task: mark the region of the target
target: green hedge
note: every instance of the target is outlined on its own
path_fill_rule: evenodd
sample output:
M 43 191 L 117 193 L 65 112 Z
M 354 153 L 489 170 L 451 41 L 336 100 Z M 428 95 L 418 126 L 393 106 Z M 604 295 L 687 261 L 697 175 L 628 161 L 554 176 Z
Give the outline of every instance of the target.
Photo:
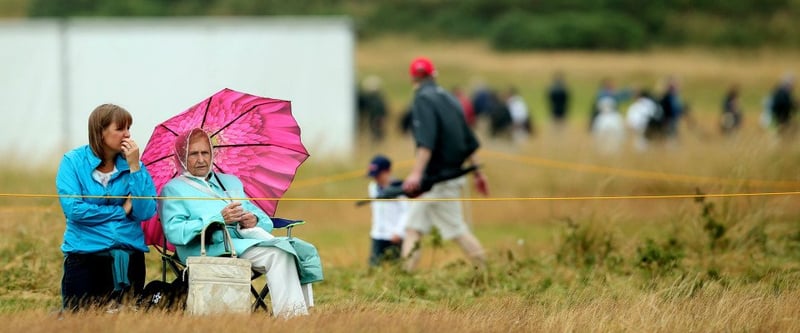
M 545 16 L 541 15 L 531 15 L 523 13 L 514 13 L 503 16 L 492 26 L 490 40 L 493 47 L 500 50 L 551 49 L 609 49 L 624 50 L 641 49 L 647 45 L 645 28 L 639 23 L 624 15 L 608 12 L 599 13 L 565 13 Z

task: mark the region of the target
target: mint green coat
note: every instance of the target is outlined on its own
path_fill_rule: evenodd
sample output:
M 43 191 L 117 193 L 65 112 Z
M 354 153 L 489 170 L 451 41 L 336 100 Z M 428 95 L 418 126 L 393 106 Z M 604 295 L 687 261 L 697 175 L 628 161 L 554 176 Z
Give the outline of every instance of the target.
M 188 256 L 200 256 L 200 234 L 203 228 L 210 223 L 224 221 L 221 215 L 221 210 L 230 203 L 229 197 L 212 174 L 207 186 L 200 180 L 192 178 L 186 179 L 204 187 L 209 187 L 211 191 L 198 189 L 179 177 L 170 180 L 162 189 L 160 196 L 166 198 L 159 201 L 159 215 L 167 240 L 174 245 L 181 261 L 185 263 Z M 296 238 L 278 237 L 268 240 L 242 238 L 233 225 L 228 227 L 235 250 L 239 255 L 254 246 L 275 247 L 295 256 L 302 285 L 323 280 L 321 261 L 316 248 L 309 243 Z M 241 203 L 245 210 L 253 213 L 258 219 L 257 226 L 269 232 L 273 230 L 272 221 L 266 213 L 247 199 Z M 218 256 L 226 254 L 221 231 L 218 230 L 211 235 L 211 243 L 206 242 L 207 256 Z M 231 193 L 244 193 L 241 181 L 236 176 L 216 173 L 226 190 Z M 187 197 L 190 199 L 168 199 L 172 197 Z M 212 200 L 190 198 L 217 198 Z

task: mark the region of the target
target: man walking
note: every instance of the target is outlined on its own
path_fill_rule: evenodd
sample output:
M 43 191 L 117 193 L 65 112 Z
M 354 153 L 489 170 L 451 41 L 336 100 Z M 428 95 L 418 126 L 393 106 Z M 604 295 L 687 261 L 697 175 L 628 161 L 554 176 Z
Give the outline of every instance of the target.
M 466 123 L 460 104 L 454 96 L 436 84 L 434 77 L 436 73 L 432 62 L 428 58 L 420 57 L 412 61 L 409 71 L 415 90 L 412 106 L 412 129 L 416 145 L 415 162 L 411 172 L 404 180 L 403 187 L 406 193 L 419 192 L 423 178 L 432 178 L 461 169 L 465 161 L 477 166 L 477 161 L 475 152 L 479 146 L 477 139 Z M 435 200 L 459 198 L 464 181 L 464 176 L 435 184 L 431 190 L 421 195 L 420 198 L 433 200 L 414 200 L 409 203 L 406 226 L 406 236 L 403 241 L 401 255 L 405 259 L 404 268 L 408 272 L 415 268 L 420 256 L 419 243 L 422 235 L 430 232 L 434 225 L 445 240 L 454 240 L 473 264 L 478 268 L 484 268 L 486 264 L 485 252 L 480 243 L 468 228 L 464 220 L 461 201 Z M 484 195 L 488 194 L 486 177 L 477 169 L 474 174 L 477 190 Z

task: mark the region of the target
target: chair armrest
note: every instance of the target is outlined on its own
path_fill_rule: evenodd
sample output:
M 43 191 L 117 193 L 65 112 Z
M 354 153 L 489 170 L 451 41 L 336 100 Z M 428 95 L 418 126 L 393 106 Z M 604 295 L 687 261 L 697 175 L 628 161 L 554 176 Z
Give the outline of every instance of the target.
M 299 225 L 305 224 L 306 222 L 302 220 L 295 220 L 275 217 L 271 217 L 272 222 L 273 224 L 273 228 L 290 228 Z

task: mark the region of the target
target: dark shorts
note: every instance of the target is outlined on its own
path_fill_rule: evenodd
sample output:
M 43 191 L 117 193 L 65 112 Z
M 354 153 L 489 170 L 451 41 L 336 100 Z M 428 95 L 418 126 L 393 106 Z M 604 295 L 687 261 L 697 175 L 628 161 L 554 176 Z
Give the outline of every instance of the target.
M 376 266 L 380 265 L 383 261 L 394 261 L 399 259 L 401 250 L 400 243 L 395 244 L 388 240 L 384 240 L 372 239 L 372 246 L 371 253 L 369 261 L 370 266 Z

